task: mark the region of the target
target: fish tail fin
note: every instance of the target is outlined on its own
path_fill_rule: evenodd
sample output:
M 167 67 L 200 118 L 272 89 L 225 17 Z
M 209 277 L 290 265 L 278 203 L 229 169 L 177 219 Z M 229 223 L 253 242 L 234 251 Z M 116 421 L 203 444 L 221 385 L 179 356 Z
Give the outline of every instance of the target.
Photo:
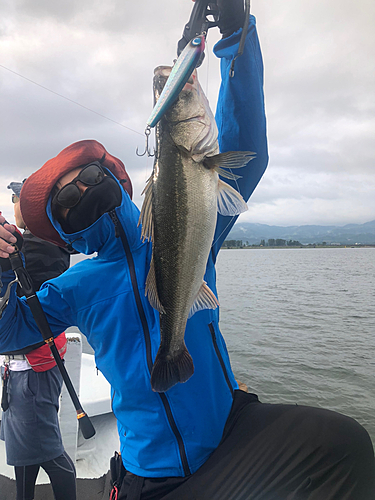
M 178 383 L 184 383 L 194 374 L 194 366 L 193 361 L 185 345 L 183 350 L 173 357 L 169 354 L 165 355 L 159 350 L 154 363 L 151 374 L 151 387 L 154 392 L 165 392 Z

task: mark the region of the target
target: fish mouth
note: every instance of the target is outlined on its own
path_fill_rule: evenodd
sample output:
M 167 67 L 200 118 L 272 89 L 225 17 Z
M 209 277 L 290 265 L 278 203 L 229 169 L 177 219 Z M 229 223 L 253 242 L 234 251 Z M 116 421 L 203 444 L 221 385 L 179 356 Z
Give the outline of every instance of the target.
M 173 124 L 179 123 L 183 123 L 198 122 L 205 123 L 205 116 L 203 115 L 198 115 L 194 116 L 191 116 L 184 119 L 180 119 L 176 120 L 169 119 L 168 121 Z

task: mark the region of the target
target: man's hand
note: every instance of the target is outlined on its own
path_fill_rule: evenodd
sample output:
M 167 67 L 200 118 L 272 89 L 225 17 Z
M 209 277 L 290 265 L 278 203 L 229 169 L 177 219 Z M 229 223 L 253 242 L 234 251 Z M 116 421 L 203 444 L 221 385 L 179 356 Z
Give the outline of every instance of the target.
M 8 258 L 10 254 L 14 252 L 15 250 L 14 246 L 10 245 L 10 243 L 16 243 L 17 241 L 16 237 L 13 234 L 16 230 L 15 226 L 5 223 L 5 218 L 0 214 L 0 258 Z

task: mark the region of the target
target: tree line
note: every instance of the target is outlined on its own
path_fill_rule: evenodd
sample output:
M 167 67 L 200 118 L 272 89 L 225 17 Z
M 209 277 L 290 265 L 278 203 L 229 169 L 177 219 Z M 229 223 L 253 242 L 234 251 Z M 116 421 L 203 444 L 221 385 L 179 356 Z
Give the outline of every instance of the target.
M 303 246 L 300 242 L 296 240 L 287 240 L 278 238 L 276 239 L 271 238 L 267 240 L 261 239 L 259 244 L 255 244 L 249 245 L 248 241 L 244 242 L 241 240 L 225 240 L 223 244 L 223 248 L 242 248 L 251 246 L 254 247 L 290 247 Z

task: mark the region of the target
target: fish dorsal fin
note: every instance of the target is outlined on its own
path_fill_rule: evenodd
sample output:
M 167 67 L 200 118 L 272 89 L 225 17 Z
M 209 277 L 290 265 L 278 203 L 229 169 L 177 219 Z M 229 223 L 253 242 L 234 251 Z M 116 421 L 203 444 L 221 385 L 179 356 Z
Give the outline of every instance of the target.
M 150 305 L 161 313 L 165 313 L 164 308 L 160 302 L 157 290 L 155 272 L 154 259 L 152 255 L 149 272 L 146 281 L 146 285 L 145 294 L 148 298 Z
M 142 207 L 138 223 L 138 227 L 141 223 L 142 225 L 141 237 L 142 241 L 148 240 L 153 241 L 153 227 L 152 204 L 152 193 L 153 177 L 153 173 L 147 181 L 144 189 L 142 193 L 146 195 L 145 196 Z
M 192 317 L 197 311 L 204 309 L 215 309 L 218 307 L 219 303 L 213 292 L 210 289 L 205 282 L 203 282 L 198 293 L 196 298 L 190 310 L 188 318 Z
M 228 168 L 240 168 L 244 166 L 251 160 L 256 156 L 256 153 L 248 151 L 228 151 L 230 152 L 220 153 L 214 156 L 206 157 L 203 163 L 206 168 L 211 169 L 216 169 L 217 167 Z
M 248 206 L 240 194 L 231 186 L 220 179 L 219 178 L 218 185 L 217 209 L 220 214 L 226 216 L 230 216 L 237 215 L 248 210 Z

